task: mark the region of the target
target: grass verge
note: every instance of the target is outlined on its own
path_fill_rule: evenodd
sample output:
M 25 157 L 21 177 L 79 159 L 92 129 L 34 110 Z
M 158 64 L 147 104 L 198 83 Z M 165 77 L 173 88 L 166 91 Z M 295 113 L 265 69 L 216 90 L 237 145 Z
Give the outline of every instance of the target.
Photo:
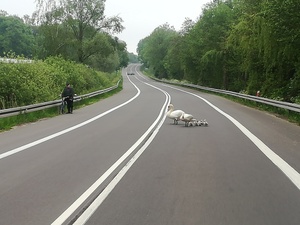
M 220 96 L 230 100 L 247 106 L 253 108 L 270 113 L 274 115 L 279 118 L 286 120 L 299 126 L 300 126 L 300 113 L 277 107 L 249 100 L 232 96 L 213 92 L 204 90 L 200 90 L 196 88 L 194 88 L 188 87 L 190 88 L 198 91 L 212 94 Z M 154 76 L 148 72 L 147 71 L 143 71 L 143 73 L 147 76 L 151 78 L 154 78 Z M 173 85 L 187 87 L 183 85 L 185 83 L 180 83 L 180 81 L 178 81 L 178 83 Z
M 246 99 L 236 97 L 219 93 L 212 92 L 203 90 L 200 90 L 195 88 L 195 90 L 220 96 L 227 99 L 238 103 L 249 107 L 253 108 L 270 113 L 279 118 L 286 120 L 299 126 L 300 126 L 300 113 L 299 113 L 285 109 L 269 105 L 253 101 Z
M 253 108 L 270 113 L 279 118 L 286 120 L 299 126 L 300 126 L 300 113 L 281 108 L 261 103 L 241 98 L 220 93 L 210 92 L 211 91 L 200 90 L 195 88 L 195 90 L 216 95 L 238 103 L 249 107 Z
M 247 106 L 253 108 L 270 113 L 271 113 L 277 117 L 289 121 L 289 122 L 297 124 L 299 127 L 300 125 L 300 113 L 285 109 L 257 102 L 245 99 L 238 98 L 233 96 L 224 95 L 220 94 L 220 96 L 233 101 Z

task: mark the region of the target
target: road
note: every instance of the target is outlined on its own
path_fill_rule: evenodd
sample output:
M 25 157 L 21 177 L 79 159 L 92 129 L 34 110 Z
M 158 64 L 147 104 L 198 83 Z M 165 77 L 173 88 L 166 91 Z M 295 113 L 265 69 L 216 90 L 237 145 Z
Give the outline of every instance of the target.
M 134 63 L 122 71 L 124 80 L 121 92 L 97 103 L 74 111 L 71 115 L 63 115 L 18 127 L 0 134 L 0 225 L 83 224 L 112 225 L 222 225 L 300 225 L 300 127 L 264 112 L 246 107 L 217 96 L 189 89 L 159 83 L 142 75 Z M 167 105 L 171 102 L 176 108 L 192 114 L 198 119 L 206 119 L 210 124 L 206 127 L 185 127 L 183 121 L 176 125 L 165 116 Z M 136 74 L 127 76 L 128 71 Z

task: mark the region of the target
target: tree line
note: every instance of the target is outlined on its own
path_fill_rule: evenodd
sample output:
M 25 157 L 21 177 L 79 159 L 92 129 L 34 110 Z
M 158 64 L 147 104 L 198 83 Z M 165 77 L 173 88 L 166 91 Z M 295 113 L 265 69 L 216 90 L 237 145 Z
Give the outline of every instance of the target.
M 61 92 L 66 83 L 71 83 L 78 95 L 106 88 L 116 84 L 121 77 L 116 71 L 128 65 L 129 55 L 126 48 L 126 43 L 113 36 L 123 30 L 122 20 L 119 16 L 105 17 L 105 0 L 90 0 L 80 1 L 58 0 L 37 0 L 37 10 L 31 16 L 27 15 L 22 18 L 0 10 L 0 57 L 15 59 L 32 59 L 28 64 L 26 60 L 14 60 L 19 63 L 8 63 L 4 60 L 0 60 L 0 109 L 15 107 L 58 99 Z
M 186 17 L 179 32 L 167 23 L 156 28 L 153 32 L 138 43 L 138 54 L 145 67 L 149 68 L 157 78 L 184 80 L 195 84 L 250 94 L 254 94 L 259 90 L 262 96 L 279 100 L 300 103 L 300 51 L 300 19 L 299 15 L 300 7 L 299 0 L 214 0 L 204 6 L 201 14 L 196 22 Z
M 14 15 L 10 15 L 4 11 L 0 11 L 0 56 L 4 57 L 11 53 L 31 59 L 44 59 L 55 56 L 59 56 L 65 59 L 84 64 L 104 72 L 112 72 L 122 67 L 127 66 L 129 60 L 125 42 L 114 36 L 116 34 L 121 32 L 124 28 L 122 24 L 123 20 L 118 16 L 107 17 L 105 14 L 105 0 L 87 0 L 83 1 L 53 0 L 38 0 L 36 10 L 31 16 L 27 15 L 22 18 Z

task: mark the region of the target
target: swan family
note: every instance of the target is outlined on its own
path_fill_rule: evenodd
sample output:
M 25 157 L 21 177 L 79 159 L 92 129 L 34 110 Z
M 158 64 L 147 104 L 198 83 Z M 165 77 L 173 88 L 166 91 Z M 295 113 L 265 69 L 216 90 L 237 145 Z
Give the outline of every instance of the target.
M 201 125 L 207 126 L 208 124 L 206 120 L 202 120 L 198 121 L 194 118 L 192 114 L 185 113 L 183 110 L 178 110 L 180 109 L 174 110 L 174 106 L 173 104 L 169 104 L 167 113 L 166 114 L 166 115 L 168 118 L 173 120 L 173 123 L 177 125 L 179 120 L 185 122 L 185 126 L 203 126 Z
M 173 119 L 174 124 L 178 124 L 178 120 L 180 120 L 181 115 L 185 112 L 181 110 L 174 110 L 174 108 L 173 104 L 169 104 L 168 109 L 166 116 L 171 119 Z

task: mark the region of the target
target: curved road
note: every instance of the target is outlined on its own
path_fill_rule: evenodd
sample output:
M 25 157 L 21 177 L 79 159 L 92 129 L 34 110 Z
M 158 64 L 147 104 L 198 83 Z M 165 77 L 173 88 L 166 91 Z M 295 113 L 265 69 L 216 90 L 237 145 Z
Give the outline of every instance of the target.
M 220 97 L 180 87 L 172 86 L 156 82 L 142 75 L 137 65 L 133 64 L 122 71 L 124 80 L 123 89 L 120 93 L 93 105 L 77 110 L 71 115 L 63 115 L 18 127 L 0 135 L 0 224 L 18 225 L 65 224 L 129 225 L 184 225 L 284 225 L 298 225 L 300 220 L 300 127 L 282 120 L 269 114 L 243 106 Z M 206 119 L 209 123 L 208 127 L 185 127 L 183 121 L 175 126 L 165 115 L 167 105 L 171 102 L 177 108 L 192 114 L 198 119 Z M 136 74 L 127 76 L 127 72 Z

